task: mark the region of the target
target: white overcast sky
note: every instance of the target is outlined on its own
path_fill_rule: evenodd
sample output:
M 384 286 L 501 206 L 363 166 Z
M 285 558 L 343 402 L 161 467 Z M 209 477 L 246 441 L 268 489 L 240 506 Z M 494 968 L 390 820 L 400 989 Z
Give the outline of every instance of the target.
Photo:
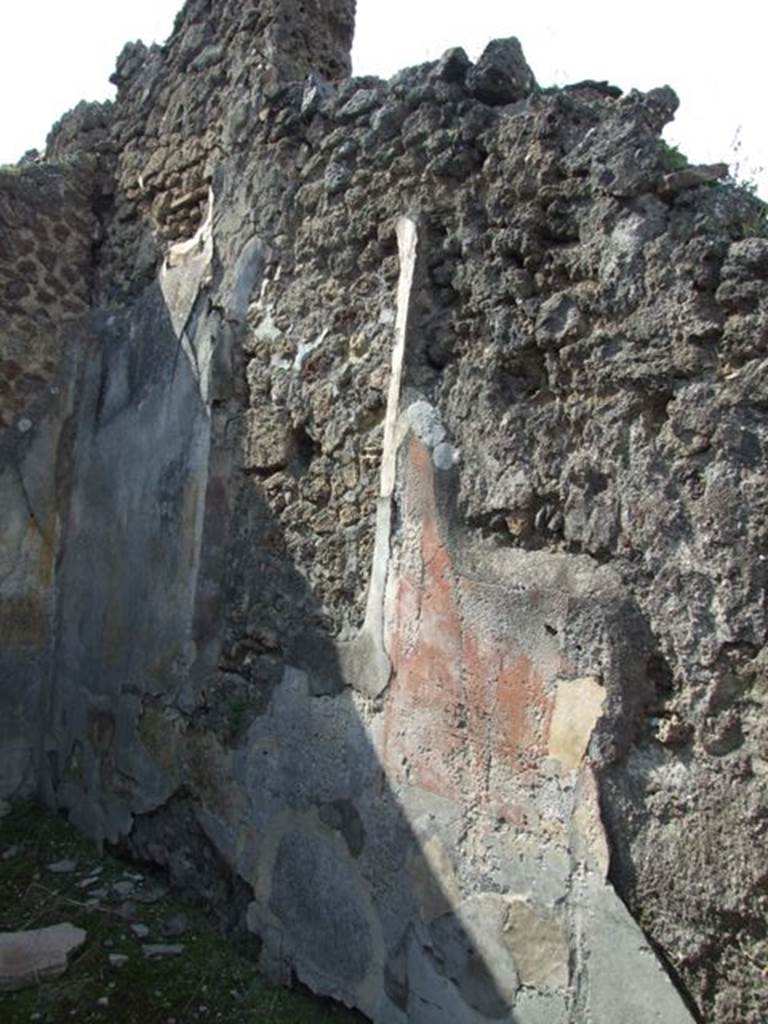
M 734 164 L 740 177 L 758 181 L 762 195 L 768 199 L 768 139 L 765 108 L 768 41 L 768 6 L 758 0 L 730 0 L 726 2 L 646 0 L 636 5 L 605 0 L 556 0 L 523 4 L 508 0 L 480 0 L 453 4 L 448 0 L 359 0 L 353 71 L 387 77 L 402 67 L 437 57 L 449 46 L 462 45 L 474 60 L 489 39 L 516 34 L 541 85 L 561 84 L 586 78 L 607 79 L 625 89 L 671 84 L 681 97 L 681 109 L 665 136 L 696 162 L 725 159 Z M 56 119 L 80 99 L 100 99 L 113 95 L 108 80 L 118 52 L 126 40 L 163 41 L 169 33 L 181 0 L 4 0 L 0 23 L 0 162 L 15 162 L 27 148 L 42 147 L 47 130 Z M 734 136 L 742 143 L 734 154 Z

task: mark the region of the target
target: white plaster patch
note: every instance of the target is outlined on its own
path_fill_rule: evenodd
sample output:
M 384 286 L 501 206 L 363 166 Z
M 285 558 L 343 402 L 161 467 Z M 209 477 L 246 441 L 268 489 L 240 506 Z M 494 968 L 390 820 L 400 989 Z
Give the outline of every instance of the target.
M 577 768 L 585 754 L 595 725 L 600 716 L 606 692 L 596 676 L 587 676 L 577 679 L 558 683 L 554 709 L 549 730 L 548 748 L 549 756 L 558 760 L 563 768 L 570 771 Z
M 170 248 L 160 272 L 159 281 L 168 312 L 177 338 L 181 338 L 200 290 L 208 280 L 213 253 L 212 223 L 214 198 L 210 190 L 207 216 L 192 239 L 177 243 Z M 195 360 L 191 357 L 193 368 Z
M 413 283 L 415 272 L 418 240 L 417 224 L 408 217 L 402 217 L 398 220 L 397 231 L 400 265 L 400 274 L 397 299 L 397 310 L 391 372 L 384 429 L 384 438 L 382 456 L 380 494 L 381 498 L 391 498 L 394 492 L 396 463 L 396 437 L 400 403 L 404 357 Z
M 406 411 L 407 418 L 412 430 L 416 435 L 428 448 L 433 449 L 444 441 L 446 432 L 436 409 L 430 404 L 423 400 L 418 400 L 410 405 Z
M 433 449 L 433 463 L 438 470 L 447 471 L 453 468 L 459 461 L 459 450 L 449 443 L 442 442 Z
M 293 370 L 297 375 L 301 374 L 305 363 L 308 358 L 316 349 L 320 347 L 329 333 L 328 328 L 324 328 L 322 332 L 312 341 L 307 343 L 302 340 L 299 343 L 293 364 Z

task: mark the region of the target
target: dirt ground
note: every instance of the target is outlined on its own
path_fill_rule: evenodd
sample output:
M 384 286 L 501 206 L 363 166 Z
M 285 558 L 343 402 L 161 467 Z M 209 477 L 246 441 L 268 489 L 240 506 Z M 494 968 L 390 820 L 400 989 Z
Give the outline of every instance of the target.
M 0 992 L 0 1021 L 4 1024 L 97 1024 L 349 1024 L 363 1020 L 359 1015 L 300 992 L 275 987 L 264 980 L 244 952 L 219 933 L 200 908 L 190 906 L 168 890 L 160 875 L 99 852 L 57 816 L 32 804 L 10 807 L 0 804 L 0 932 L 24 930 L 67 922 L 85 930 L 88 937 L 63 976 L 17 992 Z

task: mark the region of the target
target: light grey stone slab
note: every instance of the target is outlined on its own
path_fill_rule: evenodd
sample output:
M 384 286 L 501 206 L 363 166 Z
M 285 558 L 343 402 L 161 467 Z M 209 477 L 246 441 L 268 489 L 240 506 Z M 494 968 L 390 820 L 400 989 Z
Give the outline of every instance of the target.
M 181 944 L 145 944 L 142 948 L 144 956 L 148 958 L 155 958 L 175 956 L 179 956 L 183 954 L 185 947 Z
M 68 922 L 40 929 L 0 934 L 0 990 L 11 991 L 22 989 L 63 974 L 67 969 L 71 955 L 85 943 L 86 932 Z
M 587 992 L 589 1019 L 596 1024 L 612 1024 L 615 1020 L 627 1024 L 693 1024 L 694 1019 L 649 945 L 643 933 L 611 886 L 590 875 L 583 883 L 581 927 L 586 955 L 587 975 Z

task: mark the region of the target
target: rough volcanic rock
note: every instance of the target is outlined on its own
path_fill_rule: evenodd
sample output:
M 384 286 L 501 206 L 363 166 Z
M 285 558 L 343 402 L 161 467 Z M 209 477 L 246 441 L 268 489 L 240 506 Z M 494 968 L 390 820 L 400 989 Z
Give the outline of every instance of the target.
M 537 87 L 535 78 L 525 59 L 520 42 L 515 38 L 493 40 L 483 52 L 477 64 L 468 70 L 466 80 L 468 92 L 478 100 L 491 105 L 502 105 L 516 102 L 529 96 Z

